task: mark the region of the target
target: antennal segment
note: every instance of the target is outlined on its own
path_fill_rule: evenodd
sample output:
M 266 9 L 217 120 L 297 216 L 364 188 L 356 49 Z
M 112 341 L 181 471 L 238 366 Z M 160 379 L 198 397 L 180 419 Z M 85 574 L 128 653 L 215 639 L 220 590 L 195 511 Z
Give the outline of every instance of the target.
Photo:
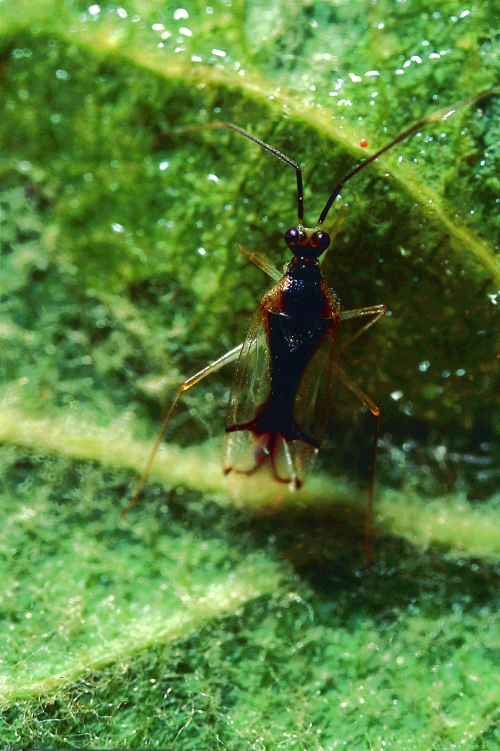
M 318 227 L 323 223 L 333 203 L 346 183 L 357 174 L 374 161 L 381 155 L 429 123 L 437 120 L 444 119 L 453 114 L 458 109 L 496 94 L 500 93 L 500 86 L 489 89 L 467 98 L 455 104 L 435 112 L 424 118 L 403 132 L 392 141 L 360 164 L 349 173 L 337 184 L 329 198 L 322 212 L 318 221 Z
M 302 171 L 298 164 L 277 149 L 255 137 L 239 127 L 228 122 L 220 121 L 200 125 L 188 126 L 172 131 L 173 133 L 178 132 L 187 132 L 197 130 L 224 128 L 235 132 L 243 136 L 271 153 L 296 170 L 297 184 L 298 212 L 298 223 L 303 224 L 304 204 L 303 194 Z

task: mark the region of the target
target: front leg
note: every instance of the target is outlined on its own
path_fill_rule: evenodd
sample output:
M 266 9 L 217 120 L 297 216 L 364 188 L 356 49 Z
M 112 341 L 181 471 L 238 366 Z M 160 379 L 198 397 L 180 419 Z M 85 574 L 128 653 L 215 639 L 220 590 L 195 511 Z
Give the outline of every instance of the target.
M 359 317 L 373 315 L 374 317 L 360 328 L 357 332 L 342 343 L 342 351 L 346 348 L 355 340 L 375 324 L 381 317 L 387 313 L 387 306 L 383 304 L 346 311 L 341 311 L 340 316 L 341 321 Z

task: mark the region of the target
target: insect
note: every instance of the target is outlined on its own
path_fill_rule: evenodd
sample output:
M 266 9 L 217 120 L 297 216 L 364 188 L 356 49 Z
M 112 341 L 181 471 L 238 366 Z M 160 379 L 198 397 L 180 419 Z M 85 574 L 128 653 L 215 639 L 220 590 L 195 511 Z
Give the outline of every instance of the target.
M 233 124 L 217 122 L 180 129 L 184 133 L 190 130 L 225 128 L 246 138 L 296 170 L 298 224 L 286 232 L 285 241 L 293 256 L 281 275 L 262 255 L 238 245 L 238 250 L 276 281 L 262 299 L 252 318 L 244 342 L 181 383 L 161 429 L 137 488 L 124 513 L 137 501 L 163 436 L 184 393 L 223 366 L 237 360 L 226 413 L 224 471 L 250 475 L 265 467 L 275 481 L 299 489 L 312 469 L 332 414 L 338 380 L 348 388 L 376 419 L 371 462 L 365 530 L 365 548 L 367 552 L 372 517 L 376 453 L 380 421 L 380 409 L 346 373 L 340 363 L 342 351 L 375 324 L 388 311 L 384 303 L 345 311 L 333 290 L 328 287 L 322 275 L 318 259 L 330 245 L 331 239 L 322 226 L 335 200 L 346 183 L 384 153 L 430 122 L 449 116 L 457 109 L 498 92 L 490 89 L 429 115 L 410 127 L 351 171 L 334 187 L 314 227 L 303 226 L 304 209 L 302 173 L 298 164 L 280 151 Z M 342 339 L 342 325 L 345 320 L 360 318 L 364 323 L 350 338 Z

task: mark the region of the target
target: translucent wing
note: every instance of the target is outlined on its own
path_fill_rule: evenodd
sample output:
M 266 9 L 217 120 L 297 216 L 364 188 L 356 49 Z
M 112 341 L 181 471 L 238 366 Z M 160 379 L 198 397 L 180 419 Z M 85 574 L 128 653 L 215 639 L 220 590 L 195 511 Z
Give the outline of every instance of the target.
M 331 321 L 330 325 L 311 358 L 305 369 L 296 392 L 294 403 L 293 416 L 302 433 L 319 446 L 322 441 L 331 418 L 335 397 L 341 349 L 340 325 L 339 321 Z
M 257 438 L 249 427 L 262 406 L 267 402 L 271 389 L 271 374 L 269 336 L 266 326 L 266 314 L 259 307 L 252 317 L 237 364 L 229 397 L 226 415 L 226 430 L 224 470 L 227 473 L 233 470 L 240 473 L 250 474 L 262 464 L 256 458 Z
M 265 404 L 269 396 L 271 387 L 271 373 L 269 339 L 268 331 L 266 329 L 266 315 L 259 307 L 255 312 L 251 320 L 236 367 L 226 412 L 226 430 L 230 430 L 236 425 L 244 424 L 252 420 L 261 405 Z

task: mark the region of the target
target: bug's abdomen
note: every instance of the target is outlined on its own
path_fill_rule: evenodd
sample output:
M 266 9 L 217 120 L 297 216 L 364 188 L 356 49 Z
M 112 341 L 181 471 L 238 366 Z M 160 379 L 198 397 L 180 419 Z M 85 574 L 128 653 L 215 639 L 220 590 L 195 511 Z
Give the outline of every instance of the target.
M 331 324 L 329 320 L 321 319 L 300 325 L 291 318 L 273 313 L 267 313 L 270 349 L 271 383 L 269 397 L 264 405 L 257 405 L 258 413 L 251 423 L 251 429 L 258 434 L 273 431 L 280 433 L 285 440 L 305 440 L 318 448 L 317 441 L 311 436 L 307 436 L 296 423 L 294 409 L 297 392 L 307 366 Z

